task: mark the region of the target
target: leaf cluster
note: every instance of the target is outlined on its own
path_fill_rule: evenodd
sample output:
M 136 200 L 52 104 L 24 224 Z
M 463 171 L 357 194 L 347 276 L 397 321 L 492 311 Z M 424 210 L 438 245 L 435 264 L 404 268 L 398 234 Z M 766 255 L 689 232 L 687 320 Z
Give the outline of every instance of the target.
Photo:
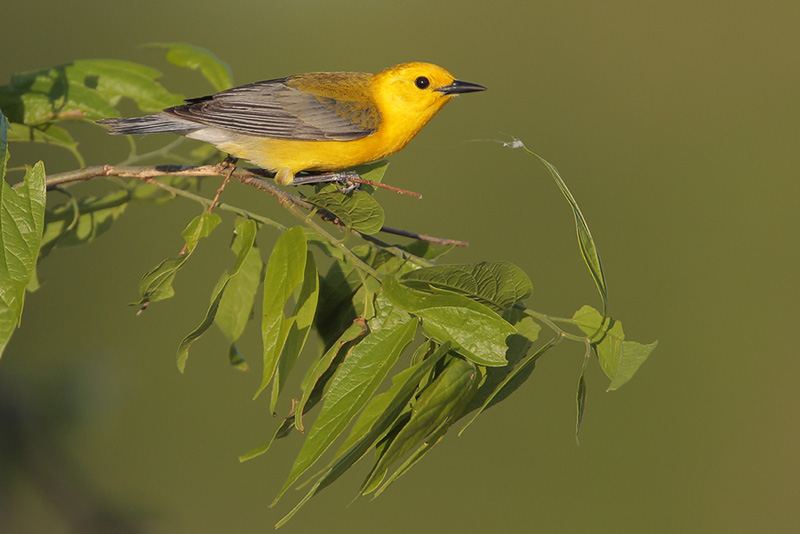
M 439 257 L 450 249 L 419 241 L 391 245 L 374 236 L 383 228 L 385 214 L 369 187 L 347 194 L 328 184 L 303 200 L 310 209 L 280 203 L 300 222 L 289 229 L 265 216 L 222 204 L 216 209 L 235 214 L 226 225 L 209 200 L 192 191 L 197 178 L 171 175 L 158 179 L 108 179 L 106 195 L 82 197 L 63 187 L 50 190 L 41 161 L 27 170 L 23 181 L 12 187 L 3 178 L 0 206 L 0 352 L 20 321 L 25 291 L 37 288 L 36 264 L 57 248 L 88 243 L 104 235 L 132 201 L 166 203 L 179 196 L 197 202 L 201 211 L 183 230 L 184 250 L 147 271 L 139 282 L 139 310 L 175 295 L 174 280 L 208 235 L 226 226 L 231 235 L 231 266 L 210 292 L 209 304 L 198 325 L 177 344 L 177 368 L 185 370 L 193 344 L 215 324 L 229 342 L 228 360 L 241 371 L 250 367 L 236 344 L 248 326 L 261 330 L 261 380 L 254 397 L 270 387 L 269 411 L 276 411 L 289 375 L 304 360 L 301 389 L 293 395 L 292 408 L 267 442 L 240 457 L 243 462 L 267 452 L 273 442 L 296 431 L 306 436 L 277 500 L 314 467 L 325 466 L 310 478 L 310 490 L 279 524 L 287 522 L 301 506 L 373 450 L 372 466 L 358 493 L 377 496 L 424 457 L 458 421 L 471 414 L 462 430 L 489 407 L 507 398 L 530 377 L 538 358 L 564 339 L 581 343 L 586 351 L 577 389 L 577 426 L 579 432 L 587 391 L 584 372 L 593 356 L 610 380 L 609 391 L 627 382 L 656 346 L 626 341 L 621 323 L 607 316 L 607 289 L 599 254 L 581 211 L 554 166 L 529 151 L 544 164 L 573 210 L 581 253 L 602 300 L 601 310 L 586 305 L 569 318 L 556 318 L 530 309 L 523 304 L 534 288 L 524 271 L 512 263 L 443 264 Z M 17 75 L 0 90 L 0 107 L 11 122 L 11 133 L 0 115 L 0 176 L 5 176 L 9 140 L 52 143 L 79 154 L 63 122 L 114 117 L 121 97 L 131 97 L 143 112 L 157 111 L 182 99 L 161 87 L 155 69 L 124 61 L 86 60 L 59 67 Z M 198 70 L 219 90 L 231 85 L 229 69 L 209 52 L 186 44 L 165 45 L 168 61 Z M 313 217 L 319 211 L 347 230 L 346 240 L 334 239 Z M 387 167 L 383 162 L 358 169 L 362 176 L 379 183 Z M 268 254 L 257 243 L 267 231 L 279 234 Z M 311 330 L 320 341 L 321 350 L 310 347 Z M 132 143 L 130 162 L 140 157 Z

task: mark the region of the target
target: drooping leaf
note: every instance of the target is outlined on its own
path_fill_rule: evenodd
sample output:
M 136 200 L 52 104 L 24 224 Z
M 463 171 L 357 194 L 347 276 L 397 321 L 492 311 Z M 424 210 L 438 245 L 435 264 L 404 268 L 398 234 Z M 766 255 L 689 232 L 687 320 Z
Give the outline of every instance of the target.
M 0 112 L 0 356 L 21 319 L 26 286 L 34 275 L 44 224 L 45 201 L 46 197 L 44 164 L 40 161 L 27 171 L 21 187 L 13 188 L 5 181 L 6 164 L 8 159 L 7 142 L 7 127 L 5 118 Z
M 449 351 L 449 344 L 443 344 L 426 359 L 416 364 L 393 377 L 393 386 L 386 392 L 374 397 L 366 407 L 354 425 L 353 429 L 328 469 L 321 475 L 303 499 L 277 524 L 276 528 L 288 522 L 306 502 L 332 483 L 368 452 L 368 451 L 395 421 L 405 409 L 417 390 L 420 382 Z
M 304 432 L 303 416 L 315 402 L 315 398 L 320 399 L 327 383 L 326 378 L 332 377 L 338 361 L 348 352 L 354 341 L 366 333 L 363 323 L 353 321 L 350 325 L 317 361 L 314 365 L 309 368 L 301 384 L 302 396 L 295 409 L 295 419 L 294 424 L 298 431 Z
M 506 340 L 509 336 L 516 333 L 516 329 L 496 313 L 480 303 L 458 294 L 441 292 L 434 294 L 423 293 L 403 286 L 393 276 L 385 276 L 383 284 L 383 288 L 386 295 L 395 305 L 420 317 L 428 334 L 441 342 L 451 341 L 455 350 L 471 361 L 485 366 L 501 366 L 507 363 L 505 355 L 508 348 Z
M 578 240 L 581 254 L 601 297 L 603 305 L 603 315 L 605 315 L 607 307 L 607 287 L 600 257 L 587 223 L 576 201 L 555 166 L 537 154 L 531 151 L 520 142 L 516 140 L 511 146 L 516 147 L 522 147 L 527 153 L 536 158 L 543 164 L 559 188 L 569 204 L 574 216 Z
M 291 326 L 280 357 L 274 381 L 270 406 L 270 410 L 274 412 L 278 396 L 306 343 L 315 315 L 319 294 L 319 279 L 313 254 L 308 250 L 303 281 L 296 298 L 296 303 L 293 314 L 295 320 Z
M 375 439 L 389 429 L 389 425 L 399 416 L 403 409 L 407 405 L 418 388 L 421 381 L 428 373 L 450 350 L 450 343 L 447 342 L 436 349 L 429 357 L 414 364 L 392 377 L 392 388 L 372 398 L 359 416 L 352 428 L 347 438 L 340 447 L 337 457 L 361 440 L 369 433 L 373 432 Z M 382 418 L 386 420 L 386 424 L 382 426 L 375 423 Z M 395 416 L 387 417 L 389 413 Z
M 180 342 L 177 353 L 177 363 L 180 373 L 184 372 L 189 350 L 191 346 L 213 323 L 225 291 L 231 279 L 239 273 L 254 245 L 257 227 L 255 221 L 249 220 L 244 220 L 236 228 L 240 240 L 237 260 L 231 273 L 225 277 L 218 283 L 212 296 L 211 302 L 201 323 Z
M 402 276 L 401 280 L 404 285 L 423 290 L 430 286 L 460 293 L 477 300 L 501 312 L 515 303 L 528 297 L 532 291 L 532 285 L 527 275 L 517 266 L 508 262 L 499 262 L 489 263 L 483 262 L 477 264 L 443 265 L 424 268 L 411 271 Z
M 209 82 L 217 92 L 225 90 L 232 87 L 232 74 L 228 65 L 207 49 L 186 43 L 152 43 L 147 46 L 167 48 L 166 60 L 177 66 L 198 70 Z
M 590 354 L 586 354 L 579 378 L 576 396 L 576 430 L 575 434 L 576 440 L 579 444 L 580 433 L 586 399 L 587 390 L 585 378 L 585 372 Z
M 596 351 L 600 365 L 605 373 L 611 380 L 608 390 L 615 390 L 629 380 L 657 346 L 657 341 L 647 345 L 625 340 L 625 336 L 621 322 L 608 318 L 604 318 L 597 310 L 587 305 L 578 310 L 572 317 L 573 322 L 588 335 L 592 336 L 592 344 Z
M 459 432 L 459 436 L 473 423 L 481 413 L 494 403 L 496 403 L 496 399 L 503 395 L 507 396 L 512 391 L 518 387 L 531 373 L 538 358 L 560 341 L 560 338 L 554 337 L 549 342 L 538 349 L 533 353 L 527 356 L 496 386 L 486 395 L 482 405 Z
M 174 296 L 174 290 L 172 286 L 175 276 L 189 258 L 196 247 L 200 239 L 208 236 L 221 221 L 220 217 L 215 214 L 203 213 L 192 220 L 183 231 L 182 235 L 187 246 L 186 252 L 178 257 L 165 259 L 155 267 L 143 275 L 139 285 L 140 299 L 136 304 L 140 306 Z
M 302 227 L 293 227 L 283 233 L 276 242 L 267 264 L 264 281 L 264 294 L 262 310 L 263 374 L 262 381 L 254 397 L 255 399 L 270 382 L 274 374 L 287 337 L 295 317 L 285 317 L 284 308 L 289 298 L 303 280 L 307 255 L 307 245 Z
M 384 478 L 390 466 L 425 439 L 447 427 L 460 416 L 468 398 L 473 393 L 477 374 L 474 366 L 471 362 L 455 357 L 434 382 L 429 385 L 420 395 L 412 410 L 410 419 L 403 427 L 377 462 L 362 486 L 361 493 L 366 494 L 374 491 Z
M 241 354 L 234 344 L 241 336 L 247 323 L 251 317 L 257 290 L 261 282 L 261 276 L 263 268 L 263 262 L 254 241 L 250 241 L 251 231 L 255 235 L 255 222 L 240 218 L 236 223 L 236 235 L 230 248 L 238 257 L 249 248 L 244 259 L 237 271 L 228 277 L 224 276 L 219 283 L 224 283 L 227 278 L 227 285 L 220 301 L 214 321 L 231 344 L 229 351 L 232 364 L 236 365 L 243 369 L 247 367 Z
M 391 369 L 399 356 L 412 339 L 416 331 L 417 323 L 413 320 L 392 329 L 385 329 L 371 332 L 351 350 L 347 357 L 339 367 L 332 381 L 320 414 L 311 429 L 292 468 L 290 475 L 276 498 L 275 502 L 301 475 L 315 463 L 364 406 Z
M 526 382 L 534 370 L 534 362 L 529 363 L 521 370 L 517 367 L 523 365 L 523 361 L 538 338 L 541 327 L 528 315 L 519 309 L 513 307 L 503 312 L 503 317 L 515 326 L 518 333 L 508 337 L 507 342 L 509 348 L 506 354 L 508 365 L 501 367 L 490 367 L 485 369 L 485 376 L 465 412 L 468 413 L 476 409 L 480 409 L 480 413 L 503 401 Z

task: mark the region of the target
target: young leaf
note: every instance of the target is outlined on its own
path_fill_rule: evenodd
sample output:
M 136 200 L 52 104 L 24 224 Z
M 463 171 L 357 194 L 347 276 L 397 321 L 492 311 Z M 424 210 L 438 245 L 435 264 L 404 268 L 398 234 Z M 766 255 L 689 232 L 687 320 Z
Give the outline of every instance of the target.
M 522 362 L 537 339 L 541 327 L 529 316 L 519 309 L 513 307 L 506 310 L 503 314 L 504 319 L 508 320 L 517 330 L 519 334 L 510 336 L 507 341 L 509 348 L 506 354 L 509 364 L 503 367 L 490 367 L 485 369 L 485 376 L 467 408 L 464 413 L 471 412 L 476 409 L 485 410 L 504 400 L 520 387 L 531 375 L 534 369 L 534 364 L 527 365 L 521 372 L 514 372 L 518 365 Z M 506 380 L 513 372 L 513 376 L 507 383 Z
M 375 443 L 397 419 L 404 410 L 415 393 L 421 380 L 428 376 L 434 367 L 449 350 L 449 344 L 445 343 L 425 360 L 416 364 L 393 377 L 394 384 L 390 390 L 373 398 L 357 420 L 350 435 L 327 470 L 321 475 L 303 499 L 277 524 L 276 528 L 288 522 L 306 502 L 332 483 L 367 453 Z
M 293 315 L 295 320 L 290 329 L 281 354 L 273 385 L 272 395 L 269 409 L 274 412 L 279 394 L 284 385 L 287 378 L 304 347 L 311 329 L 317 306 L 319 291 L 319 279 L 313 254 L 308 250 L 303 282 L 296 299 L 296 303 Z
M 332 376 L 338 363 L 342 358 L 344 353 L 348 352 L 353 342 L 367 332 L 361 323 L 354 321 L 313 365 L 308 370 L 301 384 L 302 397 L 295 407 L 295 416 L 294 425 L 300 432 L 304 432 L 303 416 L 323 395 L 323 391 L 327 382 L 326 378 Z
M 474 366 L 471 362 L 455 357 L 434 382 L 429 385 L 420 395 L 412 410 L 410 420 L 400 431 L 380 458 L 362 486 L 361 493 L 366 494 L 372 492 L 384 478 L 389 467 L 424 439 L 444 427 L 448 426 L 459 417 L 468 397 L 473 393 L 477 374 Z
M 504 378 L 502 382 L 498 385 L 486 396 L 484 401 L 480 408 L 469 420 L 466 424 L 459 432 L 459 436 L 474 422 L 481 413 L 504 396 L 508 396 L 514 390 L 530 375 L 538 358 L 560 341 L 560 338 L 554 337 L 549 342 L 538 349 L 532 354 L 526 357 Z
M 226 288 L 231 279 L 239 273 L 247 257 L 252 250 L 255 242 L 256 228 L 255 221 L 247 220 L 236 227 L 241 241 L 236 263 L 231 274 L 226 276 L 217 286 L 203 320 L 200 324 L 181 341 L 177 353 L 177 363 L 180 373 L 184 372 L 189 349 L 193 342 L 201 336 L 213 323 Z
M 621 322 L 608 318 L 603 318 L 599 312 L 590 306 L 585 305 L 572 316 L 572 321 L 588 335 L 592 336 L 592 344 L 596 351 L 600 365 L 605 373 L 611 380 L 608 391 L 615 390 L 629 380 L 657 346 L 657 341 L 647 345 L 629 341 L 624 341 L 625 337 Z
M 284 314 L 284 308 L 290 296 L 303 280 L 307 255 L 307 245 L 302 227 L 293 227 L 283 233 L 276 242 L 267 265 L 264 281 L 264 294 L 262 312 L 263 372 L 262 381 L 254 397 L 258 396 L 269 383 L 273 376 L 288 333 L 295 318 L 287 318 Z
M 19 188 L 12 188 L 5 180 L 6 163 L 8 159 L 7 144 L 7 129 L 5 117 L 0 112 L 0 356 L 3 351 L 20 320 L 23 308 L 25 289 L 35 272 L 35 268 L 44 226 L 45 199 L 46 197 L 44 164 L 39 162 L 26 172 L 23 183 Z
M 187 246 L 186 252 L 178 257 L 164 260 L 158 265 L 143 275 L 139 285 L 140 299 L 136 305 L 142 305 L 172 297 L 175 293 L 172 284 L 177 273 L 194 251 L 200 239 L 208 236 L 221 221 L 220 217 L 215 214 L 204 213 L 194 218 L 187 226 L 182 235 Z
M 581 426 L 585 405 L 587 389 L 585 379 L 585 373 L 590 354 L 588 352 L 585 356 L 583 364 L 579 378 L 576 396 L 576 430 L 575 435 L 577 444 L 580 444 L 579 439 Z
M 501 311 L 526 298 L 532 293 L 532 285 L 527 275 L 517 266 L 508 262 L 489 263 L 483 262 L 471 265 L 443 265 L 424 268 L 411 271 L 401 277 L 402 283 L 409 287 L 424 290 L 430 286 L 464 294 L 489 306 Z
M 177 66 L 198 70 L 209 82 L 217 92 L 230 88 L 232 84 L 232 75 L 229 66 L 207 49 L 186 43 L 152 43 L 147 46 L 167 48 L 166 60 Z
M 505 339 L 516 332 L 515 328 L 486 306 L 455 293 L 446 293 L 428 294 L 404 287 L 393 276 L 385 276 L 383 283 L 383 288 L 386 295 L 395 305 L 420 317 L 423 323 L 423 327 L 429 334 L 440 342 L 451 341 L 455 350 L 471 361 L 485 366 L 501 366 L 507 363 L 505 356 L 508 347 Z
M 544 165 L 568 202 L 573 212 L 581 254 L 601 297 L 603 306 L 603 316 L 606 312 L 608 299 L 606 282 L 600 257 L 586 221 L 575 199 L 555 167 L 549 162 L 520 143 L 514 142 L 514 147 L 521 146 L 527 153 L 536 158 Z
M 421 380 L 426 377 L 433 368 L 450 350 L 450 343 L 447 342 L 436 349 L 429 357 L 414 364 L 392 377 L 392 388 L 372 398 L 359 416 L 346 440 L 341 446 L 336 456 L 337 458 L 367 435 L 372 434 L 377 441 L 379 435 L 385 433 L 407 405 L 418 388 Z M 386 421 L 382 426 L 375 423 L 379 420 Z
M 288 478 L 274 502 L 308 469 L 312 466 L 364 406 L 391 369 L 401 353 L 412 340 L 417 328 L 416 321 L 412 320 L 393 329 L 384 329 L 369 333 L 360 343 L 353 348 L 338 369 L 332 381 L 323 407 L 300 451 Z
M 238 257 L 247 249 L 246 256 L 237 272 L 233 273 L 228 277 L 222 277 L 221 284 L 227 278 L 227 284 L 215 316 L 214 321 L 231 344 L 229 354 L 233 356 L 233 363 L 239 364 L 243 363 L 243 359 L 236 348 L 235 343 L 242 334 L 251 316 L 256 293 L 261 280 L 263 265 L 258 249 L 250 238 L 251 232 L 255 236 L 255 224 L 252 220 L 239 219 L 236 224 L 236 236 L 231 245 L 231 249 Z

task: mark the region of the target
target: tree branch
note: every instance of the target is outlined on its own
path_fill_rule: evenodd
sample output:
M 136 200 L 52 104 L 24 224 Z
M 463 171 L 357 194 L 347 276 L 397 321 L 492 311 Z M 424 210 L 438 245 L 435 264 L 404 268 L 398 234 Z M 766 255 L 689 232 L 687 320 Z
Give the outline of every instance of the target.
M 121 166 L 100 165 L 47 176 L 46 187 L 50 189 L 76 182 L 85 181 L 98 177 L 120 177 L 133 178 L 149 182 L 153 178 L 161 176 L 224 176 L 228 175 L 245 185 L 258 188 L 274 197 L 282 205 L 292 205 L 311 211 L 316 210 L 323 219 L 338 224 L 334 215 L 317 207 L 298 196 L 290 193 L 268 182 L 263 178 L 273 178 L 275 174 L 262 169 L 236 167 L 232 172 L 224 163 L 198 166 L 190 165 Z M 439 238 L 384 226 L 382 232 L 411 238 L 435 244 L 467 247 L 467 242 L 444 238 Z M 361 182 L 379 185 L 365 180 Z

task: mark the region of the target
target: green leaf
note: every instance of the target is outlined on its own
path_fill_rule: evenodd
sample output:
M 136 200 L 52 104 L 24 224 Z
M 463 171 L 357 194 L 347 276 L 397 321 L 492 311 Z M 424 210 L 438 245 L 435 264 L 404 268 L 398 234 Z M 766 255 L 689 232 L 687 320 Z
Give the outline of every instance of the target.
M 510 336 L 507 340 L 509 348 L 506 354 L 509 364 L 503 367 L 490 367 L 485 369 L 485 376 L 467 408 L 466 414 L 478 408 L 482 412 L 504 400 L 525 383 L 531 375 L 534 369 L 534 363 L 532 362 L 519 372 L 517 368 L 526 356 L 537 339 L 542 327 L 520 309 L 512 307 L 503 312 L 503 317 L 515 326 L 519 334 Z M 510 374 L 514 375 L 507 381 Z
M 33 127 L 22 124 L 13 123 L 11 127 L 8 141 L 21 141 L 36 142 L 57 145 L 73 151 L 77 146 L 77 142 L 75 142 L 67 131 L 57 126 L 50 124 L 39 127 Z
M 322 396 L 322 392 L 327 382 L 326 377 L 332 376 L 337 361 L 343 353 L 349 352 L 352 342 L 366 333 L 362 323 L 353 321 L 348 327 L 318 360 L 310 367 L 301 384 L 302 396 L 295 409 L 295 419 L 294 424 L 298 431 L 304 432 L 303 415 L 315 404 L 315 394 L 318 401 Z
M 209 82 L 214 88 L 218 92 L 232 87 L 232 74 L 229 66 L 207 49 L 186 43 L 152 43 L 147 46 L 167 48 L 166 60 L 177 66 L 199 71 Z
M 295 319 L 290 328 L 280 358 L 274 381 L 270 406 L 270 410 L 274 412 L 279 394 L 305 345 L 312 326 L 316 311 L 319 294 L 319 279 L 313 254 L 308 250 L 302 285 L 297 296 L 293 315 Z
M 508 348 L 506 340 L 510 335 L 517 333 L 516 329 L 493 311 L 481 304 L 458 294 L 441 292 L 436 294 L 428 294 L 404 287 L 393 276 L 385 276 L 383 283 L 383 288 L 386 295 L 395 305 L 422 318 L 423 327 L 429 334 L 440 342 L 451 341 L 455 350 L 471 361 L 485 366 L 501 366 L 507 363 L 505 355 Z
M 556 167 L 540 156 L 516 142 L 514 146 L 522 146 L 526 152 L 539 160 L 546 168 L 568 202 L 572 210 L 574 216 L 581 255 L 594 281 L 602 300 L 603 306 L 603 315 L 605 315 L 607 307 L 607 287 L 600 257 L 586 221 L 576 201 L 558 172 Z
M 140 299 L 136 304 L 142 306 L 149 303 L 169 298 L 174 295 L 173 282 L 177 273 L 192 254 L 200 239 L 208 236 L 211 232 L 221 221 L 220 217 L 215 214 L 203 213 L 192 220 L 187 226 L 182 235 L 187 246 L 186 252 L 178 257 L 165 259 L 155 267 L 143 275 L 139 285 Z
M 5 180 L 6 163 L 8 159 L 7 142 L 7 127 L 5 118 L 0 112 L 0 323 L 0 356 L 21 319 L 26 287 L 34 275 L 36 263 L 43 231 L 46 194 L 44 166 L 42 162 L 38 162 L 26 172 L 22 186 L 13 189 Z
M 143 112 L 157 112 L 166 107 L 181 104 L 181 96 L 171 94 L 154 80 L 160 76 L 160 72 L 149 67 L 126 61 L 101 60 L 81 60 L 56 67 L 14 75 L 9 85 L 0 88 L 0 107 L 9 112 L 11 121 L 31 126 L 53 121 L 74 118 L 87 118 L 92 120 L 120 116 L 114 107 L 122 97 L 132 98 Z
M 110 229 L 112 223 L 122 215 L 131 199 L 128 191 L 123 188 L 100 197 L 90 196 L 75 200 L 74 199 L 46 210 L 45 217 L 45 227 L 42 239 L 40 258 L 46 257 L 55 246 L 75 246 L 85 244 L 93 241 Z
M 236 263 L 231 274 L 226 276 L 217 286 L 212 297 L 211 302 L 201 323 L 180 342 L 177 353 L 177 365 L 181 373 L 184 372 L 190 346 L 213 324 L 221 301 L 228 284 L 234 276 L 239 273 L 255 243 L 256 225 L 255 221 L 246 220 L 236 227 L 240 242 Z
M 294 415 L 290 415 L 284 419 L 279 427 L 278 427 L 269 441 L 252 449 L 238 458 L 239 462 L 244 462 L 250 460 L 267 452 L 275 440 L 282 437 L 285 437 L 294 426 Z
M 579 445 L 579 439 L 582 420 L 585 407 L 586 395 L 587 389 L 586 387 L 585 376 L 586 362 L 588 357 L 585 361 L 579 378 L 576 396 L 576 433 L 575 431 L 576 440 Z
M 657 341 L 650 344 L 642 344 L 631 341 L 624 341 L 622 344 L 622 350 L 621 359 L 611 383 L 608 387 L 609 391 L 616 390 L 633 376 L 638 369 L 655 349 L 658 343 Z
M 285 317 L 284 308 L 290 296 L 303 280 L 307 255 L 307 244 L 302 227 L 293 227 L 283 233 L 277 241 L 270 256 L 265 273 L 262 313 L 263 371 L 262 381 L 254 397 L 258 396 L 269 383 L 273 376 L 291 326 L 295 319 Z
M 477 371 L 472 363 L 455 357 L 433 383 L 423 390 L 413 408 L 409 420 L 396 436 L 374 467 L 362 486 L 361 493 L 366 494 L 374 491 L 384 478 L 390 466 L 423 440 L 450 426 L 460 415 L 476 385 Z
M 276 498 L 275 502 L 303 473 L 313 465 L 365 405 L 396 362 L 399 356 L 411 341 L 418 325 L 412 320 L 393 329 L 385 329 L 371 332 L 358 344 L 353 348 L 339 367 L 332 381 L 320 414 L 311 429 L 292 468 L 290 475 Z
M 224 277 L 220 283 L 227 279 L 227 284 L 215 316 L 214 321 L 231 344 L 229 353 L 233 358 L 233 363 L 243 363 L 243 358 L 235 347 L 235 342 L 240 338 L 252 314 L 255 296 L 260 283 L 263 265 L 259 252 L 254 240 L 256 228 L 255 222 L 245 219 L 239 219 L 236 224 L 236 235 L 230 248 L 238 257 L 247 249 L 245 258 L 241 264 L 236 272 Z
M 450 351 L 450 342 L 440 346 L 427 358 L 409 367 L 392 377 L 392 387 L 383 393 L 373 397 L 356 420 L 347 439 L 341 446 L 337 455 L 338 457 L 364 438 L 369 432 L 374 434 L 373 441 L 378 439 L 379 435 L 385 433 L 407 405 L 418 388 L 420 381 L 424 379 L 438 362 Z M 377 425 L 376 422 L 381 419 L 386 422 L 382 425 Z
M 538 349 L 532 354 L 526 357 L 509 373 L 505 377 L 489 394 L 485 395 L 485 399 L 479 410 L 474 414 L 463 428 L 459 432 L 459 436 L 489 407 L 508 395 L 516 389 L 529 377 L 533 370 L 536 361 L 548 350 L 557 344 L 561 338 L 555 337 Z
M 418 269 L 407 273 L 401 277 L 402 283 L 409 287 L 423 290 L 434 287 L 464 294 L 473 299 L 501 311 L 526 298 L 532 293 L 532 285 L 527 275 L 517 266 L 508 262 L 483 263 L 468 265 L 443 265 Z
M 383 292 L 378 292 L 374 300 L 375 314 L 368 322 L 369 326 L 371 330 L 376 330 L 384 328 L 392 328 L 409 320 L 410 316 L 409 314 L 393 304 L 386 296 Z
M 356 191 L 343 195 L 336 186 L 326 184 L 320 191 L 305 200 L 332 213 L 347 227 L 364 234 L 375 234 L 383 227 L 385 216 L 383 210 L 370 194 L 365 191 Z
M 276 528 L 288 522 L 306 502 L 332 483 L 367 453 L 370 449 L 392 425 L 406 408 L 418 388 L 420 381 L 430 374 L 435 365 L 449 352 L 449 344 L 444 344 L 425 360 L 401 372 L 393 378 L 393 386 L 386 392 L 374 397 L 366 407 L 354 425 L 353 430 L 329 467 L 318 479 L 303 499 L 277 524 Z
M 597 354 L 599 362 L 604 372 L 611 380 L 608 391 L 617 389 L 631 378 L 656 347 L 658 342 L 645 345 L 630 341 L 624 341 L 625 337 L 621 322 L 609 318 L 605 318 L 596 310 L 590 306 L 585 305 L 572 316 L 572 321 L 588 335 L 592 336 L 592 344 Z
M 192 253 L 200 239 L 207 237 L 221 221 L 219 215 L 211 213 L 203 213 L 192 220 L 182 233 L 184 240 L 187 245 L 187 255 Z
M 388 160 L 380 160 L 375 162 L 363 164 L 358 166 L 353 169 L 357 172 L 362 179 L 369 180 L 374 182 L 381 183 L 389 164 Z

